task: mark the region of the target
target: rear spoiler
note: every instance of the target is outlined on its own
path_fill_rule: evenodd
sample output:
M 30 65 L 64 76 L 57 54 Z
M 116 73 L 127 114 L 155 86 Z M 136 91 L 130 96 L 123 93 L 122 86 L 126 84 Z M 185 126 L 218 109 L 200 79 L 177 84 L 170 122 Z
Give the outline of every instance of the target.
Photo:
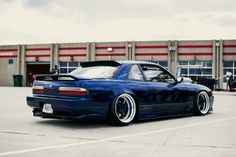
M 62 75 L 48 74 L 45 74 L 41 75 L 35 75 L 35 79 L 37 80 L 44 81 L 73 81 L 78 80 L 80 79 L 76 77 L 71 75 Z
M 86 67 L 101 66 L 108 66 L 117 67 L 121 65 L 121 64 L 115 61 L 93 61 L 89 62 L 85 62 L 81 63 L 81 65 L 84 69 Z

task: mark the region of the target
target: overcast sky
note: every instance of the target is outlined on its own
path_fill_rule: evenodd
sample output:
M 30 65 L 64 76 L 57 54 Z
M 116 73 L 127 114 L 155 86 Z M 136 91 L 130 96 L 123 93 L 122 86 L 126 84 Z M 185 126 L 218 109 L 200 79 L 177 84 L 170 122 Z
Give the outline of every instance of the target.
M 193 39 L 197 40 L 206 39 L 236 39 L 236 0 L 0 0 L 0 45 L 7 44 L 49 43 L 66 42 L 120 41 L 135 41 L 158 40 L 186 40 Z

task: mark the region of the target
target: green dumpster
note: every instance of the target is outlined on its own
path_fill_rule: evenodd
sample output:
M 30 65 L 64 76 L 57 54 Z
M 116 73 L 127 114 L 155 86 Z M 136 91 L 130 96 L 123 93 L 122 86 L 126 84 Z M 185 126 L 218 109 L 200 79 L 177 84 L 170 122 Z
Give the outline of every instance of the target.
M 14 86 L 17 87 L 22 87 L 22 75 L 13 75 Z

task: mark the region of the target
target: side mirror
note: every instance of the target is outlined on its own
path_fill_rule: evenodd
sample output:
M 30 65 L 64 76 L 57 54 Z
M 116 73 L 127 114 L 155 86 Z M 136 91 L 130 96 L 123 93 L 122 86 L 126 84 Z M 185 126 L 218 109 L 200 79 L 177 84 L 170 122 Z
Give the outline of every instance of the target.
M 177 77 L 176 81 L 177 79 L 177 83 L 181 83 L 183 81 L 183 77 Z

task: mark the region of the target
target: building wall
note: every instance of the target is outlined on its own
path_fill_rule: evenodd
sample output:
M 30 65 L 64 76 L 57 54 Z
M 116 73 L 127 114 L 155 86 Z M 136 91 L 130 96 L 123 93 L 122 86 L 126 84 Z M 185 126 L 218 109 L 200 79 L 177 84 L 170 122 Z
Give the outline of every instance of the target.
M 12 86 L 13 84 L 13 75 L 18 74 L 18 58 L 17 60 L 18 54 L 18 46 L 16 45 L 13 45 L 9 46 L 0 46 L 0 86 Z
M 58 57 L 59 59 L 58 58 L 59 63 L 61 61 L 81 61 L 79 62 L 85 61 L 89 61 L 89 57 L 87 44 L 85 43 L 65 43 L 63 44 L 59 44 L 58 53 Z
M 236 61 L 236 40 L 225 40 L 223 43 L 223 60 L 226 61 Z
M 51 54 L 52 49 L 50 44 L 36 44 L 34 45 L 26 45 L 25 48 L 25 61 L 28 62 L 50 62 L 50 58 L 52 53 Z
M 212 41 L 179 41 L 178 44 L 177 48 L 178 50 L 178 61 L 187 61 L 185 60 L 192 61 L 212 61 L 213 52 L 213 48 Z
M 167 61 L 168 59 L 168 41 L 151 41 L 147 42 L 135 42 L 135 48 L 134 55 L 135 60 L 139 60 L 154 61 Z
M 94 52 L 95 60 L 126 60 L 128 59 L 127 48 L 126 42 L 111 42 L 107 43 L 94 43 Z
M 175 74 L 179 62 L 184 61 L 191 61 L 195 62 L 202 61 L 208 61 L 212 62 L 212 77 L 220 80 L 218 88 L 222 88 L 224 73 L 228 67 L 223 67 L 226 63 L 226 61 L 232 62 L 232 66 L 236 66 L 236 40 L 195 40 L 191 41 L 149 41 L 105 42 L 75 43 L 40 44 L 18 45 L 4 45 L 0 46 L 0 86 L 13 86 L 13 81 L 12 76 L 15 74 L 22 74 L 25 81 L 26 75 L 26 64 L 31 63 L 38 63 L 45 62 L 50 63 L 50 67 L 52 68 L 56 65 L 60 66 L 60 62 L 79 62 L 99 60 L 143 60 L 166 64 L 166 66 L 171 72 Z M 236 67 L 231 67 L 233 71 Z

